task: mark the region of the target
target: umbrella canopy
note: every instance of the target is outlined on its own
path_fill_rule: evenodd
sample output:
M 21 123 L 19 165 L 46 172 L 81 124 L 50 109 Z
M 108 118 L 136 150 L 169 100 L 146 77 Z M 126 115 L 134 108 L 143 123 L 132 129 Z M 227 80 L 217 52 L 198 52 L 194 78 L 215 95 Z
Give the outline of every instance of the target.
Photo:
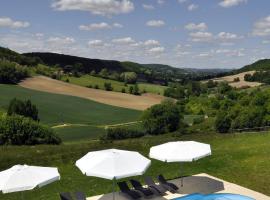
M 85 174 L 88 176 L 93 176 L 112 180 L 117 179 L 144 174 L 144 173 L 150 165 L 151 161 L 143 156 L 137 152 L 114 149 L 107 149 L 109 150 L 94 151 L 87 154 L 76 162 L 76 166 Z
M 211 155 L 211 148 L 209 144 L 207 144 L 191 141 L 180 141 L 176 142 L 170 142 L 160 145 L 152 147 L 151 147 L 149 156 L 152 158 L 165 162 L 190 162 L 195 161 L 201 158 Z
M 4 193 L 18 192 L 20 191 L 31 190 L 37 187 L 41 187 L 58 180 L 60 180 L 60 176 L 58 172 L 57 168 L 42 167 L 23 165 L 16 165 L 12 167 L 11 168 L 4 171 L 0 172 L 0 190 Z

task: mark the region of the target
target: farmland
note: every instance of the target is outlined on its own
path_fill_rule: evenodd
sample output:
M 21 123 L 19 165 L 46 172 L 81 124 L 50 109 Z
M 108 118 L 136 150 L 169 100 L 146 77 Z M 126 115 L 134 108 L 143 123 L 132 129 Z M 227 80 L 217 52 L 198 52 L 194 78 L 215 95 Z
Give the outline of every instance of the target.
M 72 126 L 61 129 L 55 129 L 63 139 L 68 138 L 85 139 L 94 138 L 104 132 L 104 128 L 100 128 L 100 126 L 137 121 L 141 112 L 134 110 L 116 107 L 99 103 L 89 100 L 81 98 L 70 96 L 54 94 L 26 89 L 19 86 L 9 85 L 0 85 L 1 94 L 0 97 L 0 111 L 6 110 L 9 102 L 12 98 L 29 99 L 39 108 L 39 111 L 41 122 L 49 126 L 53 126 L 61 124 L 83 124 L 87 126 Z M 78 136 L 78 134 L 84 134 L 82 135 Z
M 26 88 L 47 92 L 58 94 L 70 95 L 92 100 L 98 102 L 115 106 L 133 109 L 140 110 L 145 110 L 153 105 L 158 104 L 164 99 L 164 96 L 147 93 L 140 96 L 133 95 L 129 94 L 123 94 L 118 92 L 106 91 L 83 87 L 76 85 L 67 83 L 42 76 L 35 76 L 37 77 L 30 78 L 20 83 L 20 85 Z
M 66 75 L 61 77 L 61 80 L 65 81 L 68 79 L 70 83 L 86 87 L 90 87 L 89 86 L 94 88 L 96 86 L 103 90 L 105 89 L 104 86 L 105 83 L 111 83 L 113 90 L 113 91 L 120 92 L 122 92 L 123 87 L 128 94 L 129 88 L 129 86 L 134 86 L 134 84 L 126 84 L 122 82 L 108 79 L 100 78 L 102 77 L 97 77 L 89 75 L 84 75 L 80 77 L 68 76 Z M 164 91 L 164 90 L 168 87 L 159 85 L 146 83 L 138 83 L 138 85 L 140 92 L 145 92 L 150 93 L 163 95 Z

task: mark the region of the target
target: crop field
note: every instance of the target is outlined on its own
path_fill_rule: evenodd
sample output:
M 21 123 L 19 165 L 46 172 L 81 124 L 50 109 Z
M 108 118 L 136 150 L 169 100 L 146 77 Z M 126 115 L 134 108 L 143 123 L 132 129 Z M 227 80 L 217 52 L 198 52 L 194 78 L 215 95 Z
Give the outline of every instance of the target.
M 253 82 L 249 82 L 244 80 L 244 76 L 247 74 L 251 74 L 251 75 L 255 73 L 255 71 L 249 71 L 245 72 L 233 75 L 227 76 L 222 77 L 213 79 L 212 80 L 219 82 L 224 81 L 228 82 L 232 87 L 238 88 L 251 87 L 251 88 L 261 86 L 262 84 L 263 83 Z M 239 81 L 237 82 L 234 81 L 235 78 L 239 78 Z
M 86 87 L 88 87 L 90 86 L 94 88 L 97 84 L 98 85 L 100 89 L 104 90 L 104 83 L 111 83 L 112 87 L 113 87 L 113 91 L 121 92 L 123 88 L 124 88 L 127 93 L 129 92 L 129 86 L 133 85 L 131 84 L 125 85 L 125 83 L 113 80 L 101 78 L 102 77 L 97 77 L 89 75 L 84 75 L 80 77 L 74 77 L 64 76 L 60 79 L 64 81 L 65 81 L 68 79 L 70 83 Z M 166 86 L 157 85 L 153 84 L 145 83 L 138 83 L 138 85 L 140 92 L 145 92 L 150 93 L 163 95 L 164 91 L 166 88 Z
M 58 167 L 61 175 L 61 180 L 42 188 L 31 191 L 23 192 L 24 199 L 31 200 L 41 199 L 42 200 L 59 200 L 58 193 L 68 191 L 82 191 L 91 196 L 111 192 L 112 182 L 107 180 L 91 177 L 87 177 L 82 174 L 75 165 L 75 161 L 90 151 L 111 148 L 115 148 L 138 151 L 147 157 L 151 146 L 163 143 L 167 141 L 186 140 L 194 140 L 211 144 L 212 150 L 212 156 L 200 160 L 196 162 L 185 164 L 185 168 L 184 175 L 188 175 L 202 173 L 207 173 L 214 176 L 243 186 L 265 194 L 270 196 L 270 162 L 269 158 L 270 150 L 270 133 L 251 133 L 247 134 L 231 134 L 227 135 L 217 134 L 210 134 L 177 136 L 173 134 L 120 141 L 109 143 L 101 143 L 98 141 L 89 141 L 74 143 L 68 143 L 57 146 L 52 146 L 44 145 L 32 147 L 22 146 L 5 146 L 0 149 L 0 171 L 16 164 L 25 164 Z M 179 163 L 163 163 L 152 159 L 152 166 L 147 170 L 146 174 L 154 177 L 162 172 L 169 179 L 179 177 Z M 0 199 L 11 200 L 16 200 L 21 199 L 21 193 L 12 193 L 10 194 L 0 194 Z M 142 181 L 142 176 L 137 178 Z
M 99 134 L 104 132 L 104 128 L 97 128 L 97 126 L 103 126 L 137 121 L 141 115 L 140 111 L 122 108 L 99 103 L 89 100 L 81 98 L 70 96 L 54 94 L 26 89 L 19 86 L 9 85 L 0 85 L 0 89 L 1 93 L 0 98 L 0 110 L 6 110 L 11 99 L 16 97 L 16 98 L 25 100 L 30 99 L 38 108 L 41 122 L 50 126 L 53 126 L 61 124 L 75 124 L 69 127 L 59 128 L 55 129 L 63 139 L 68 138 L 80 138 L 84 139 L 89 138 L 94 138 Z M 83 124 L 87 126 L 76 126 L 76 124 Z
M 89 88 L 84 87 L 73 84 L 67 83 L 49 78 L 44 76 L 37 76 L 25 80 L 20 83 L 22 87 L 34 90 L 47 92 L 51 93 L 69 95 L 79 97 L 86 99 L 95 101 L 104 104 L 126 108 L 138 110 L 145 110 L 153 105 L 158 104 L 166 98 L 162 96 L 154 94 L 147 93 L 140 96 L 128 94 L 125 94 L 117 92 L 107 91 Z

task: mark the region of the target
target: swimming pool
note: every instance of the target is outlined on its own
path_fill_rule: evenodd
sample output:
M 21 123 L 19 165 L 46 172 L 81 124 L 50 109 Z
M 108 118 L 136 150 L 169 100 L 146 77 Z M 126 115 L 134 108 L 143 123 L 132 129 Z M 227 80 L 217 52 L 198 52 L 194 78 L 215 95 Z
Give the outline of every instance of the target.
M 191 194 L 184 197 L 175 198 L 174 200 L 255 200 L 255 199 L 248 197 L 240 195 L 234 194 L 211 194 L 205 195 L 197 193 L 193 194 Z

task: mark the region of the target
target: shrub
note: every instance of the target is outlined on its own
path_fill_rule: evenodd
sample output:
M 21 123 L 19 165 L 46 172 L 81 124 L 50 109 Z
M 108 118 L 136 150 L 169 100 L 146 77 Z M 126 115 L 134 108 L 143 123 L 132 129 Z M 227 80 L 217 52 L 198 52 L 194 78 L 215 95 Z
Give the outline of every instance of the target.
M 136 138 L 144 136 L 146 134 L 143 131 L 132 129 L 124 127 L 116 127 L 114 128 L 108 128 L 105 136 L 102 136 L 101 140 L 119 140 L 131 138 Z
M 36 122 L 31 119 L 16 115 L 12 115 L 14 116 L 0 117 L 0 143 L 1 145 L 5 144 L 16 145 L 26 145 L 47 144 L 59 144 L 61 143 L 61 139 L 57 136 L 55 134 L 53 130 Z
M 231 119 L 226 112 L 220 112 L 217 116 L 215 122 L 215 126 L 216 130 L 220 133 L 228 133 L 231 127 L 232 120 Z
M 133 86 L 130 86 L 129 89 L 129 93 L 132 94 L 133 94 L 133 90 L 134 90 Z
M 20 115 L 31 118 L 32 119 L 36 121 L 39 121 L 38 112 L 38 110 L 36 106 L 32 104 L 30 100 L 22 101 L 18 99 L 15 98 L 11 100 L 8 107 L 7 115 L 13 115 L 15 114 Z
M 137 74 L 134 72 L 123 72 L 120 76 L 120 80 L 126 82 L 124 83 L 135 84 L 137 81 Z
M 234 78 L 233 82 L 239 82 L 241 80 L 239 79 L 241 78 L 237 77 L 235 78 Z
M 99 85 L 96 84 L 94 88 L 97 89 L 99 89 Z
M 0 83 L 9 84 L 15 84 L 21 81 L 21 80 L 26 78 L 29 77 L 29 73 L 25 66 L 23 67 L 15 63 L 14 63 L 7 61 L 0 61 Z
M 121 92 L 123 93 L 127 93 L 126 92 L 125 88 L 122 88 Z
M 139 88 L 137 84 L 135 84 L 134 87 L 133 94 L 136 95 L 140 95 Z
M 108 91 L 112 91 L 113 90 L 113 86 L 112 88 L 111 83 L 107 82 L 105 82 L 104 85 L 105 90 Z
M 163 103 L 155 105 L 143 112 L 142 119 L 143 126 L 148 134 L 156 135 L 161 134 L 168 132 L 172 132 L 178 129 L 179 127 L 180 120 L 182 119 L 178 106 L 172 101 L 164 101 Z

